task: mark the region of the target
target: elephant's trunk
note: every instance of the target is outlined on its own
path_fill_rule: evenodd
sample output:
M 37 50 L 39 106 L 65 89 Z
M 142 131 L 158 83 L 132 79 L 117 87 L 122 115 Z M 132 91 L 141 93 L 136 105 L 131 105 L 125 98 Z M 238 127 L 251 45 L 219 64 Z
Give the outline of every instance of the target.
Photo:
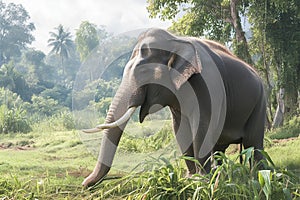
M 87 187 L 93 185 L 99 181 L 104 178 L 104 177 L 109 171 L 112 165 L 112 162 L 119 142 L 124 129 L 130 117 L 134 113 L 135 108 L 129 108 L 133 106 L 129 104 L 129 101 L 132 96 L 132 91 L 128 91 L 130 87 L 126 82 L 127 81 L 122 81 L 121 85 L 118 90 L 111 104 L 108 112 L 106 118 L 104 125 L 100 125 L 100 129 L 107 128 L 103 132 L 103 137 L 97 163 L 92 173 L 83 181 L 82 186 Z M 91 130 L 93 133 L 95 130 L 99 131 L 99 127 Z

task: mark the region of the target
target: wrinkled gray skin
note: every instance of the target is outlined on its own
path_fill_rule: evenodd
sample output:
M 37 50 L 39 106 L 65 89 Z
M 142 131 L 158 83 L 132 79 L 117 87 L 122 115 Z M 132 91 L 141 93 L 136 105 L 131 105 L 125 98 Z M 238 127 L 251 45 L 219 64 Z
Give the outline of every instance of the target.
M 219 71 L 224 85 L 226 104 L 224 119 L 220 133 L 216 133 L 217 140 L 211 151 L 225 151 L 229 144 L 242 143 L 245 149 L 252 146 L 256 149 L 263 149 L 264 126 L 266 109 L 263 85 L 256 72 L 248 65 L 233 55 L 224 47 L 212 41 L 186 37 L 177 37 L 161 29 L 150 29 L 140 36 L 130 60 L 126 65 L 121 85 L 115 96 L 107 114 L 106 123 L 113 122 L 118 119 L 126 112 L 128 108 L 141 106 L 140 117 L 141 123 L 149 113 L 153 113 L 165 106 L 169 107 L 173 117 L 173 125 L 177 140 L 183 154 L 193 157 L 203 165 L 211 153 L 200 157 L 199 152 L 211 119 L 211 98 L 209 94 L 208 87 L 202 76 L 204 69 L 211 66 L 201 66 L 201 56 L 197 53 L 197 49 L 202 48 L 207 52 Z M 90 186 L 101 180 L 109 171 L 116 150 L 126 123 L 118 127 L 104 130 L 104 137 L 102 141 L 98 162 L 92 174 L 83 181 L 83 186 Z M 193 161 L 186 161 L 188 172 L 192 174 L 200 172 Z M 186 93 L 188 85 L 192 88 L 196 101 Z M 255 150 L 255 161 L 262 160 L 262 155 Z M 204 166 L 206 171 L 210 171 L 210 162 Z M 182 141 L 181 137 L 187 137 L 188 142 Z M 207 78 L 214 79 L 213 75 Z M 162 105 L 152 107 L 157 104 Z

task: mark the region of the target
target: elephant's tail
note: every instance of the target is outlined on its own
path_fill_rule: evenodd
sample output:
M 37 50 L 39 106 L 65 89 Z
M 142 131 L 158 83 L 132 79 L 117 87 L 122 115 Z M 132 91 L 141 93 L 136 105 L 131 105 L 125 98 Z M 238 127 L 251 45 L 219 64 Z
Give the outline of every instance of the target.
M 243 162 L 242 150 L 243 146 L 242 143 L 243 142 L 239 143 L 239 159 L 241 165 Z

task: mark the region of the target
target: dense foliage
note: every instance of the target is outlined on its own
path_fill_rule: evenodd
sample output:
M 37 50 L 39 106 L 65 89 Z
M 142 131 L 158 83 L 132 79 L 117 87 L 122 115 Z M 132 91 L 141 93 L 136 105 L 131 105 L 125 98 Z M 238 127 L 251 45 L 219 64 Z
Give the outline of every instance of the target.
M 4 63 L 9 62 L 12 57 L 21 56 L 21 51 L 26 45 L 31 43 L 34 39 L 33 35 L 30 33 L 36 28 L 32 22 L 29 22 L 30 17 L 28 13 L 21 4 L 18 5 L 11 3 L 7 5 L 0 0 L 0 20 L 1 18 L 0 27 L 0 67 Z
M 269 100 L 268 113 L 269 125 L 274 117 L 278 116 L 273 113 L 277 105 L 277 94 L 282 87 L 285 92 L 284 100 L 286 109 L 282 109 L 283 113 L 288 117 L 299 115 L 300 65 L 300 42 L 300 15 L 300 4 L 298 0 L 285 1 L 271 0 L 265 0 L 261 1 L 253 0 L 214 0 L 210 1 L 200 0 L 148 0 L 148 9 L 151 18 L 159 16 L 162 19 L 175 19 L 173 24 L 170 30 L 179 34 L 200 37 L 204 36 L 221 42 L 227 45 L 233 50 L 235 54 L 249 63 L 254 65 L 262 75 L 266 84 L 267 95 Z
M 125 64 L 129 58 L 133 40 L 125 37 L 116 38 L 108 44 L 103 44 L 104 40 L 112 36 L 101 26 L 99 27 L 86 21 L 82 23 L 76 33 L 74 41 L 70 31 L 61 24 L 54 28 L 54 31 L 49 32 L 48 46 L 52 49 L 47 55 L 43 52 L 39 50 L 28 48 L 26 45 L 31 43 L 34 39 L 31 32 L 34 30 L 34 24 L 30 21 L 30 17 L 22 5 L 17 5 L 12 3 L 6 4 L 0 1 L 1 20 L 0 27 L 1 38 L 0 43 L 0 87 L 1 91 L 0 96 L 2 108 L 2 115 L 7 117 L 7 113 L 15 113 L 15 110 L 20 110 L 21 115 L 9 116 L 18 121 L 23 120 L 29 127 L 41 122 L 60 116 L 60 113 L 71 112 L 71 109 L 79 110 L 85 108 L 100 111 L 100 117 L 104 117 L 112 98 L 117 90 L 123 70 Z M 93 54 L 93 50 L 102 54 L 101 59 L 109 61 L 106 71 L 94 71 L 88 74 L 94 76 L 89 79 L 86 87 L 78 93 L 73 91 L 74 84 L 76 80 L 76 74 L 79 72 L 80 66 L 82 71 L 88 71 L 90 66 L 98 70 L 94 64 L 89 64 L 86 58 L 91 54 Z M 73 93 L 73 101 L 83 101 L 91 96 L 95 98 L 88 101 L 88 104 L 83 107 L 72 107 L 72 91 Z M 15 127 L 5 128 L 6 132 L 23 132 L 22 129 L 15 131 Z M 5 122 L 7 127 L 14 124 Z M 103 49 L 100 44 L 109 46 Z M 18 104 L 15 108 L 9 104 Z M 18 100 L 11 99 L 16 96 Z M 23 131 L 28 132 L 29 128 Z
M 106 30 L 100 29 L 97 30 L 97 26 L 94 24 L 89 23 L 88 21 L 85 21 L 81 23 L 79 28 L 76 32 L 76 37 L 75 41 L 77 50 L 78 51 L 80 55 L 80 59 L 83 61 L 86 59 L 91 52 L 93 50 L 99 45 L 99 41 L 105 39 L 107 36 Z M 102 38 L 99 37 L 102 36 Z
M 0 25 L 1 32 L 0 87 L 8 89 L 20 97 L 26 104 L 25 108 L 27 115 L 33 115 L 40 120 L 44 116 L 49 117 L 61 112 L 73 109 L 78 110 L 85 109 L 99 111 L 100 117 L 104 117 L 110 102 L 119 85 L 124 66 L 130 56 L 130 52 L 135 40 L 128 37 L 115 37 L 111 40 L 106 39 L 111 36 L 101 25 L 100 27 L 87 21 L 82 22 L 76 32 L 74 41 L 70 31 L 62 25 L 58 25 L 49 34 L 48 44 L 53 50 L 47 55 L 40 50 L 31 49 L 26 46 L 34 40 L 31 33 L 34 29 L 34 24 L 30 21 L 30 17 L 23 7 L 12 3 L 7 5 L 1 1 L 1 15 L 4 20 Z M 220 1 L 168 0 L 159 1 L 149 0 L 147 7 L 151 17 L 160 16 L 161 19 L 175 19 L 178 14 L 183 17 L 174 22 L 170 30 L 182 35 L 190 35 L 199 37 L 204 36 L 220 41 L 230 46 L 237 55 L 251 63 L 255 63 L 255 66 L 264 78 L 267 94 L 269 98 L 268 109 L 269 128 L 275 115 L 275 108 L 279 105 L 277 97 L 280 88 L 284 93 L 285 112 L 287 117 L 299 116 L 299 87 L 300 83 L 299 36 L 299 1 L 282 1 L 268 0 L 259 2 L 249 0 L 245 1 L 225 0 Z M 74 86 L 77 72 L 86 73 L 86 76 L 76 78 L 85 78 L 88 82 L 82 84 L 84 88 L 79 87 L 78 92 Z M 94 62 L 103 63 L 97 67 Z M 93 61 L 93 57 L 99 57 L 97 61 Z M 108 65 L 103 72 L 103 65 Z M 87 101 L 81 105 L 77 103 Z

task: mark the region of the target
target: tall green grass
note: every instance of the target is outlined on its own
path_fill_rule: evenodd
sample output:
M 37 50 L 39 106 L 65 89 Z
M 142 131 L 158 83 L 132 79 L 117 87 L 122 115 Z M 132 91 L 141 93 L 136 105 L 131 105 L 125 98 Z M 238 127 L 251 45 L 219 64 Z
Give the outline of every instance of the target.
M 55 199 L 84 199 L 84 196 L 88 196 L 83 191 L 80 184 L 74 183 L 74 177 L 68 176 L 63 180 L 58 181 L 57 177 L 52 177 L 49 175 L 44 175 L 47 177 L 41 178 L 30 178 L 26 180 L 13 176 L 9 179 L 0 178 L 0 199 L 5 200 L 12 199 L 21 200 L 26 199 L 30 200 L 43 199 L 48 200 Z
M 223 163 L 206 175 L 195 174 L 190 178 L 185 178 L 185 171 L 183 163 L 184 159 L 191 159 L 191 158 L 171 156 L 172 158 L 159 157 L 150 159 L 141 164 L 145 170 L 131 173 L 122 177 L 111 177 L 99 184 L 91 188 L 85 189 L 81 188 L 76 178 L 66 171 L 63 175 L 65 179 L 58 179 L 52 175 L 46 173 L 44 177 L 36 178 L 32 178 L 25 180 L 12 175 L 10 179 L 0 178 L 0 198 L 3 199 L 125 199 L 130 200 L 141 199 L 146 200 L 151 199 L 166 200 L 170 199 L 179 200 L 191 199 L 192 200 L 226 200 L 230 199 L 235 200 L 285 200 L 295 200 L 300 198 L 300 182 L 299 178 L 287 170 L 274 168 L 272 160 L 267 156 L 270 169 L 259 170 L 256 166 L 250 169 L 248 165 L 249 160 L 253 154 L 253 149 L 249 148 L 242 153 L 247 161 L 242 164 L 237 162 L 238 158 L 234 159 L 230 159 L 223 154 L 219 154 L 216 158 L 223 161 Z
M 274 164 L 266 152 L 262 152 L 266 157 L 268 169 L 264 170 L 259 170 L 256 164 L 251 170 L 248 163 L 253 154 L 253 147 L 242 152 L 243 155 L 246 160 L 243 164 L 237 163 L 238 157 L 233 161 L 221 153 L 216 158 L 222 161 L 221 165 L 213 169 L 210 174 L 204 175 L 197 174 L 189 178 L 185 178 L 185 171 L 182 164 L 182 160 L 191 158 L 180 157 L 172 161 L 168 158 L 160 157 L 144 163 L 144 169 L 152 169 L 136 173 L 131 173 L 119 179 L 111 181 L 105 181 L 99 185 L 92 188 L 92 197 L 100 199 L 152 199 L 175 199 L 182 200 L 186 199 L 205 200 L 229 199 L 240 200 L 264 200 L 273 199 L 278 200 L 289 199 L 296 199 L 300 198 L 300 182 L 299 177 L 288 171 L 274 168 Z

